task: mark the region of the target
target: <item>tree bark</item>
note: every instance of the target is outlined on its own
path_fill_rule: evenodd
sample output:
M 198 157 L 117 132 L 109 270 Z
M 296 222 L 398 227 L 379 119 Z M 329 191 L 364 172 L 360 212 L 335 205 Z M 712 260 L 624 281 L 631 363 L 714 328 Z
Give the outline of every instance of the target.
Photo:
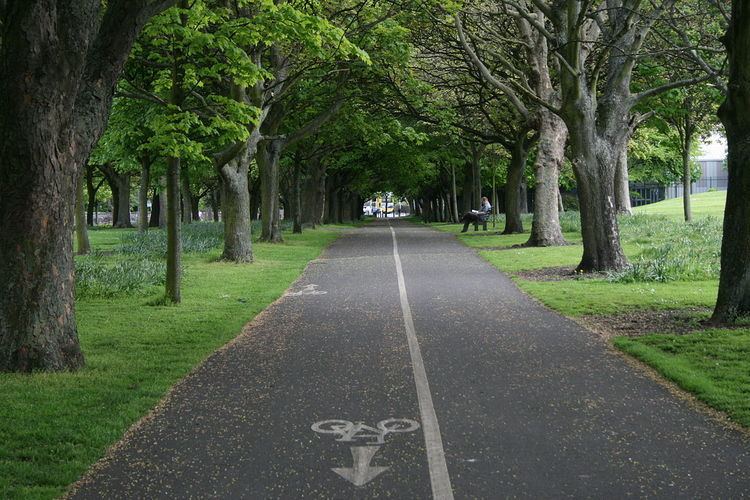
M 0 63 L 0 222 L 0 341 L 0 371 L 75 370 L 85 364 L 78 341 L 74 302 L 74 275 L 72 232 L 76 181 L 93 147 L 105 128 L 117 80 L 136 37 L 148 18 L 167 6 L 168 2 L 80 0 L 76 1 L 30 0 L 11 4 L 4 13 Z
M 457 191 L 455 169 L 455 165 L 451 163 L 451 190 L 452 212 L 453 222 L 457 224 L 460 220 L 460 217 L 458 207 Z M 411 215 L 415 215 L 415 211 L 412 204 L 412 211 Z
M 141 159 L 141 173 L 139 187 L 139 198 L 138 223 L 138 228 L 139 232 L 147 232 L 149 224 L 148 213 L 148 194 L 150 183 L 150 160 L 145 159 Z
M 574 170 L 578 187 L 584 248 L 582 259 L 576 270 L 587 272 L 624 269 L 627 265 L 627 260 L 621 247 L 615 200 L 614 185 L 617 155 L 620 151 L 606 139 L 598 138 L 591 122 L 582 122 L 579 127 L 570 127 Z
M 692 137 L 686 137 L 685 142 L 685 148 L 682 155 L 683 169 L 683 206 L 684 220 L 688 222 L 692 221 L 691 198 L 692 174 L 691 169 L 690 152 L 692 145 Z
M 294 221 L 293 219 L 293 234 L 301 234 L 303 230 L 302 229 L 302 167 L 301 163 L 298 159 L 294 165 L 292 184 L 292 193 L 291 195 Z
M 223 259 L 239 263 L 252 262 L 253 258 L 248 177 L 249 159 L 245 155 L 240 159 L 235 159 L 221 169 L 222 181 L 222 192 L 224 228 L 224 248 L 222 256 Z
M 166 299 L 170 302 L 176 304 L 181 302 L 181 263 L 182 245 L 181 238 L 180 169 L 180 158 L 167 158 L 167 175 L 166 196 L 168 200 L 166 213 L 167 221 L 167 264 L 166 287 Z
M 193 202 L 190 184 L 189 172 L 184 162 L 181 162 L 181 171 L 180 175 L 181 191 L 181 211 L 182 223 L 187 224 L 191 224 L 193 220 Z
M 79 255 L 86 255 L 91 253 L 91 248 L 86 221 L 86 210 L 84 202 L 84 186 L 86 173 L 86 169 L 82 169 L 77 180 L 76 193 L 75 224 L 75 229 L 77 241 L 77 249 L 76 253 Z
M 486 146 L 483 144 L 472 143 L 472 157 L 471 166 L 473 189 L 473 197 L 472 201 L 478 210 L 481 205 L 482 191 L 481 168 L 481 159 Z
M 618 214 L 632 215 L 632 206 L 630 196 L 628 168 L 628 153 L 626 145 L 617 154 L 617 159 L 615 175 L 615 195 L 617 210 Z
M 128 228 L 133 227 L 130 220 L 130 200 L 131 178 L 130 174 L 117 171 L 113 164 L 106 164 L 98 166 L 105 176 L 113 194 L 113 204 L 112 221 L 113 227 L 122 228 Z
M 561 171 L 565 155 L 565 147 L 567 140 L 567 129 L 564 122 L 557 116 L 547 110 L 543 110 L 538 113 L 539 121 L 539 141 L 536 160 L 534 164 L 535 184 L 534 214 L 530 237 L 525 246 L 541 247 L 566 245 L 559 220 L 560 210 L 559 172 Z
M 159 210 L 158 227 L 162 229 L 167 228 L 167 222 L 169 202 L 168 197 L 166 192 L 167 178 L 166 176 L 162 176 L 160 184 L 161 184 L 160 190 L 161 188 L 159 199 L 160 206 Z
M 729 81 L 727 98 L 720 108 L 719 115 L 726 129 L 728 144 L 728 188 L 724 219 L 721 258 L 721 270 L 717 302 L 711 321 L 718 323 L 732 322 L 738 317 L 750 314 L 750 220 L 750 138 L 750 44 L 750 6 L 749 2 L 733 1 L 732 6 L 732 20 L 725 39 L 729 54 Z
M 473 167 L 471 162 L 466 162 L 464 168 L 464 178 L 462 194 L 462 214 L 471 211 L 474 207 L 472 206 L 473 198 Z
M 260 172 L 261 182 L 261 232 L 260 241 L 275 243 L 283 242 L 280 225 L 279 214 L 280 207 L 279 202 L 279 164 L 281 152 L 281 140 L 269 140 L 260 143 L 256 157 Z
M 166 213 L 167 223 L 167 265 L 165 291 L 165 299 L 175 305 L 181 303 L 181 288 L 182 268 L 181 263 L 182 251 L 181 228 L 181 181 L 180 176 L 182 168 L 181 159 L 177 157 L 167 157 L 166 183 L 167 207 Z M 183 87 L 185 74 L 184 65 L 184 53 L 177 47 L 172 53 L 171 86 L 169 103 L 175 108 L 179 109 L 184 99 Z M 187 24 L 187 17 L 183 12 L 180 16 L 180 20 L 183 27 Z M 179 7 L 185 10 L 188 6 L 187 0 L 179 0 Z
M 529 152 L 526 146 L 526 130 L 523 133 L 518 135 L 510 147 L 511 159 L 507 174 L 505 190 L 505 210 L 506 214 L 505 223 L 503 234 L 523 233 L 523 225 L 521 215 L 521 187 L 523 176 L 527 161 Z
M 683 137 L 682 152 L 683 173 L 682 177 L 683 185 L 683 208 L 684 218 L 686 222 L 692 221 L 691 198 L 692 175 L 691 168 L 691 153 L 695 128 L 689 112 L 684 119 L 684 128 L 682 132 Z M 686 107 L 691 108 L 690 103 L 686 102 Z
M 160 197 L 158 190 L 155 187 L 153 191 L 152 202 L 152 209 L 149 223 L 149 227 L 159 228 L 161 206 Z
M 88 203 L 87 204 L 86 220 L 88 226 L 93 227 L 95 222 L 94 219 L 94 214 L 96 203 L 97 192 L 104 180 L 100 181 L 98 185 L 94 186 L 94 172 L 96 167 L 87 163 L 85 164 L 85 174 L 87 194 Z

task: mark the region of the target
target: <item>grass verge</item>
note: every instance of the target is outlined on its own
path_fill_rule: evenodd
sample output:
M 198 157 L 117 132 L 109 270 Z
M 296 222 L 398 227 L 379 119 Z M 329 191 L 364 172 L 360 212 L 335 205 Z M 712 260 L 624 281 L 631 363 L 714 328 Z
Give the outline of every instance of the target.
M 136 421 L 153 407 L 173 385 L 212 352 L 236 336 L 245 324 L 277 298 L 301 273 L 308 262 L 318 256 L 340 233 L 335 229 L 321 228 L 301 235 L 286 234 L 284 245 L 254 244 L 256 262 L 251 265 L 239 265 L 217 261 L 220 251 L 185 255 L 184 262 L 188 273 L 183 289 L 183 303 L 179 306 L 149 306 L 162 292 L 160 287 L 154 287 L 145 295 L 78 300 L 76 307 L 80 339 L 88 363 L 79 373 L 18 375 L 0 373 L 0 498 L 53 498 L 58 496 L 94 462 Z M 114 247 L 119 238 L 118 230 L 103 230 L 90 233 L 94 248 Z

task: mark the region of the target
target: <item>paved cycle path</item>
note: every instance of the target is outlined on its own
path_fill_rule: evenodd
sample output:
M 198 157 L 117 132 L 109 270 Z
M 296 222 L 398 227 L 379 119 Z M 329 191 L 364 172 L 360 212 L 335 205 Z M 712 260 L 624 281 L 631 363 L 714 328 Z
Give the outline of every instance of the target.
M 288 295 L 260 315 L 235 342 L 216 353 L 181 383 L 150 418 L 132 431 L 72 494 L 76 498 L 530 498 L 646 496 L 668 498 L 736 498 L 750 495 L 750 440 L 697 411 L 611 353 L 603 341 L 522 294 L 510 280 L 448 234 L 399 222 L 379 221 L 344 236 L 310 265 Z

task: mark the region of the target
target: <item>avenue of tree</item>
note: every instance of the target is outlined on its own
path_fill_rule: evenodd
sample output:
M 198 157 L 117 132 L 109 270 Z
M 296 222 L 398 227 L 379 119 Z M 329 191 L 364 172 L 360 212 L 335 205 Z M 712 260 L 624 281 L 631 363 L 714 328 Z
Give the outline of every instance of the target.
M 528 246 L 565 245 L 558 217 L 567 204 L 580 211 L 583 242 L 581 272 L 619 270 L 629 265 L 620 244 L 618 215 L 631 213 L 629 179 L 685 183 L 685 220 L 691 220 L 689 187 L 696 174 L 691 158 L 699 138 L 724 127 L 729 143 L 729 178 L 719 294 L 713 320 L 723 324 L 750 313 L 750 141 L 750 6 L 740 1 L 676 0 L 493 0 L 437 1 L 405 0 L 76 0 L 0 0 L 0 307 L 0 371 L 75 370 L 84 365 L 75 319 L 73 233 L 78 253 L 90 252 L 86 228 L 94 223 L 96 206 L 111 197 L 112 226 L 131 227 L 131 199 L 138 199 L 137 230 L 164 227 L 168 234 L 166 302 L 181 301 L 181 226 L 199 220 L 202 206 L 224 224 L 223 259 L 252 266 L 252 222 L 259 218 L 260 241 L 281 243 L 281 208 L 296 232 L 325 223 L 350 221 L 361 216 L 363 202 L 377 192 L 393 192 L 426 221 L 457 221 L 485 195 L 506 214 L 504 233 L 523 233 L 522 212 L 534 211 Z

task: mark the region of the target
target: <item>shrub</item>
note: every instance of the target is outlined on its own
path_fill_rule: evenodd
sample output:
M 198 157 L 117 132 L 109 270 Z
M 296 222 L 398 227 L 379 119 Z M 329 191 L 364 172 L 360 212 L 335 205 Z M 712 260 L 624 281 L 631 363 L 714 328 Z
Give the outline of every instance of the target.
M 719 278 L 722 223 L 716 218 L 706 218 L 690 223 L 675 221 L 660 217 L 638 215 L 621 219 L 620 223 L 623 235 L 626 240 L 641 246 L 641 251 L 626 270 L 610 274 L 609 279 L 616 282 L 673 281 L 702 280 Z
M 183 252 L 207 253 L 223 245 L 223 223 L 202 222 L 200 223 L 186 224 L 182 226 L 182 244 Z M 121 253 L 149 258 L 165 257 L 167 249 L 167 234 L 165 229 L 152 229 L 144 233 L 130 232 L 122 235 L 121 242 L 119 249 Z
M 166 273 L 166 263 L 147 259 L 135 259 L 131 258 L 114 261 L 100 254 L 76 258 L 76 298 L 108 298 L 125 295 L 133 295 L 146 292 L 149 287 L 164 284 Z
M 580 213 L 575 211 L 567 211 L 560 214 L 560 222 L 561 228 L 563 232 L 573 232 L 580 233 L 581 231 Z

